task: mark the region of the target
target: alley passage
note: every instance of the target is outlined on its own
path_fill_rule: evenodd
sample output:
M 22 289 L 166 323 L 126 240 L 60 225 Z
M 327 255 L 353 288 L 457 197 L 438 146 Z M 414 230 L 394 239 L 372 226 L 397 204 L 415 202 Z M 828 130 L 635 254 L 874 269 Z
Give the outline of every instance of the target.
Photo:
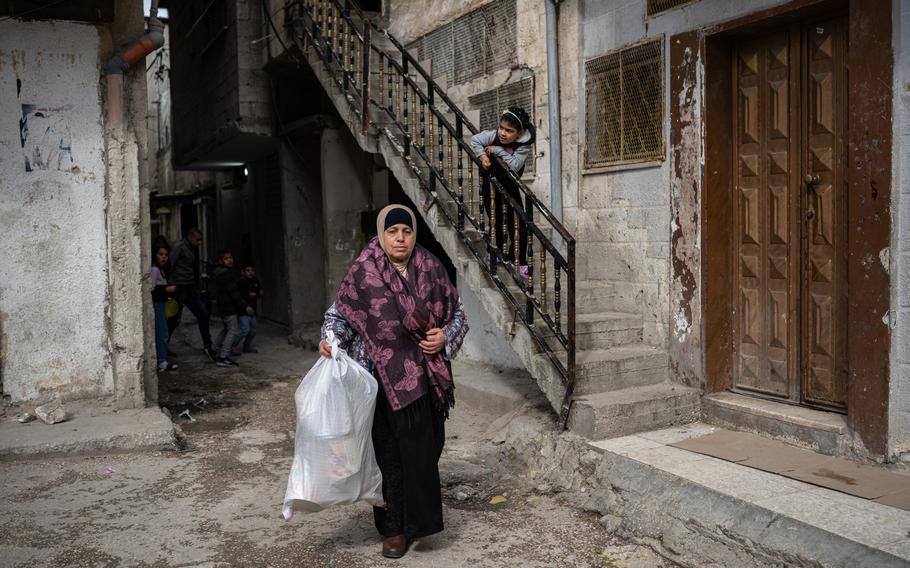
M 444 487 L 446 532 L 416 543 L 402 561 L 383 560 L 370 509 L 364 503 L 282 521 L 280 509 L 293 450 L 294 413 L 293 394 L 300 378 L 316 359 L 313 352 L 289 346 L 279 331 L 265 328 L 259 354 L 242 356 L 239 369 L 220 369 L 198 356 L 185 340 L 171 342 L 179 355 L 180 370 L 161 374 L 161 400 L 186 432 L 186 451 L 0 462 L 0 504 L 0 566 L 364 566 L 508 567 L 599 566 L 649 567 L 670 566 L 648 549 L 613 541 L 594 516 L 565 506 L 554 496 L 536 494 L 534 481 L 525 479 L 497 454 L 497 447 L 480 437 L 492 417 L 483 418 L 461 403 L 448 424 L 448 441 L 441 465 Z M 491 497 L 505 496 L 503 504 L 490 505 Z M 188 408 L 194 422 L 179 414 Z

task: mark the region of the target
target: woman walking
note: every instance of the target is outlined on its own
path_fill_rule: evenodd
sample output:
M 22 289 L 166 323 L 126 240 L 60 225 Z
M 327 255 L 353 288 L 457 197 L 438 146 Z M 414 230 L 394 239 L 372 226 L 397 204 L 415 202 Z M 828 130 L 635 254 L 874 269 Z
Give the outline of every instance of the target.
M 412 210 L 401 205 L 391 205 L 380 211 L 377 221 L 377 237 L 372 239 L 354 263 L 341 284 L 334 303 L 326 313 L 319 353 L 329 358 L 331 349 L 325 338 L 330 329 L 339 340 L 342 348 L 374 375 L 380 384 L 372 432 L 376 459 L 383 476 L 384 507 L 374 507 L 375 524 L 383 539 L 382 555 L 391 558 L 399 558 L 405 554 L 410 540 L 443 531 L 442 507 L 438 463 L 444 444 L 444 423 L 454 402 L 454 389 L 450 361 L 458 351 L 468 329 L 461 301 L 441 262 L 425 249 L 416 245 L 416 220 Z

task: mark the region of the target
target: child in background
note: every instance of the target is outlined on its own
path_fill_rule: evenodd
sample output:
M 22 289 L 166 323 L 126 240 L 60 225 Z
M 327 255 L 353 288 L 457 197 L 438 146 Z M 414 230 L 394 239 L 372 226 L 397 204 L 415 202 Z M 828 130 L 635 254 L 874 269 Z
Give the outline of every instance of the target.
M 232 347 L 241 338 L 238 319 L 238 314 L 254 315 L 255 313 L 242 296 L 238 286 L 238 276 L 234 268 L 234 261 L 233 254 L 227 250 L 221 250 L 218 255 L 219 264 L 214 273 L 216 292 L 216 303 L 224 326 L 214 344 L 220 346 L 216 359 L 216 365 L 220 367 L 237 366 L 237 363 L 230 358 Z
M 160 245 L 155 247 L 153 255 L 153 264 L 151 271 L 152 298 L 153 302 L 155 323 L 155 332 L 157 359 L 157 369 L 160 371 L 173 370 L 177 368 L 176 364 L 168 363 L 166 359 L 168 352 L 169 332 L 167 319 L 165 313 L 165 305 L 169 296 L 176 291 L 176 285 L 168 285 L 169 261 L 169 250 L 167 246 Z
M 492 166 L 491 156 L 498 156 L 519 178 L 524 171 L 525 163 L 536 137 L 536 131 L 526 111 L 522 107 L 511 106 L 501 114 L 498 129 L 479 132 L 472 137 L 470 143 L 472 150 L 481 163 L 483 169 L 488 171 Z M 505 259 L 514 262 L 514 244 L 504 250 L 506 238 L 503 225 L 507 225 L 508 239 L 514 239 L 516 229 L 514 212 L 509 208 L 506 213 L 507 219 L 503 219 L 502 203 L 497 203 L 496 212 L 491 212 L 490 190 L 485 182 L 482 192 L 482 199 L 496 235 L 496 239 L 499 249 L 504 252 Z M 519 237 L 519 273 L 522 278 L 527 278 L 527 231 L 524 223 L 519 223 L 517 228 Z M 513 199 L 521 205 L 524 201 L 517 188 L 507 183 L 502 185 Z
M 242 352 L 247 353 L 258 353 L 257 349 L 253 347 L 252 343 L 257 331 L 257 326 L 258 300 L 264 296 L 260 283 L 256 276 L 255 268 L 251 265 L 245 265 L 241 272 L 241 278 L 238 284 L 241 294 L 249 306 L 255 312 L 251 315 L 245 313 L 239 314 L 239 327 L 243 342 Z M 241 340 L 239 338 L 235 343 L 235 354 Z

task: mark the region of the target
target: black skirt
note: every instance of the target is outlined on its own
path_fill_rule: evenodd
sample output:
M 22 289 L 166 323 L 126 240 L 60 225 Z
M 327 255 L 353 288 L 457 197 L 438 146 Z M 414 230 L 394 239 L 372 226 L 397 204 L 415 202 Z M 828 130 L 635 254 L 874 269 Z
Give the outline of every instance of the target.
M 443 531 L 442 503 L 438 463 L 445 442 L 444 415 L 435 409 L 430 392 L 398 412 L 392 409 L 380 383 L 372 431 L 372 438 L 377 461 L 383 477 L 382 487 L 385 507 L 374 507 L 375 526 L 382 536 L 405 535 L 409 538 L 419 538 Z

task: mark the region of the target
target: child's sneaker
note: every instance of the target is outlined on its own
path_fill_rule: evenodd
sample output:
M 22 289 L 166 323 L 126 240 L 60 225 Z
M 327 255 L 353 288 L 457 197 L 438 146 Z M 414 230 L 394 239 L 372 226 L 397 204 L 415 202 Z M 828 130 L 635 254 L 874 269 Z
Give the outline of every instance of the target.
M 207 346 L 203 348 L 203 350 L 204 354 L 208 356 L 211 360 L 216 362 L 217 364 L 218 358 L 216 353 L 211 346 Z
M 168 371 L 175 370 L 179 367 L 175 364 L 164 361 L 160 361 L 157 366 L 158 371 Z
M 239 366 L 239 364 L 227 357 L 223 358 L 218 358 L 216 361 L 216 366 L 221 367 L 226 367 Z

